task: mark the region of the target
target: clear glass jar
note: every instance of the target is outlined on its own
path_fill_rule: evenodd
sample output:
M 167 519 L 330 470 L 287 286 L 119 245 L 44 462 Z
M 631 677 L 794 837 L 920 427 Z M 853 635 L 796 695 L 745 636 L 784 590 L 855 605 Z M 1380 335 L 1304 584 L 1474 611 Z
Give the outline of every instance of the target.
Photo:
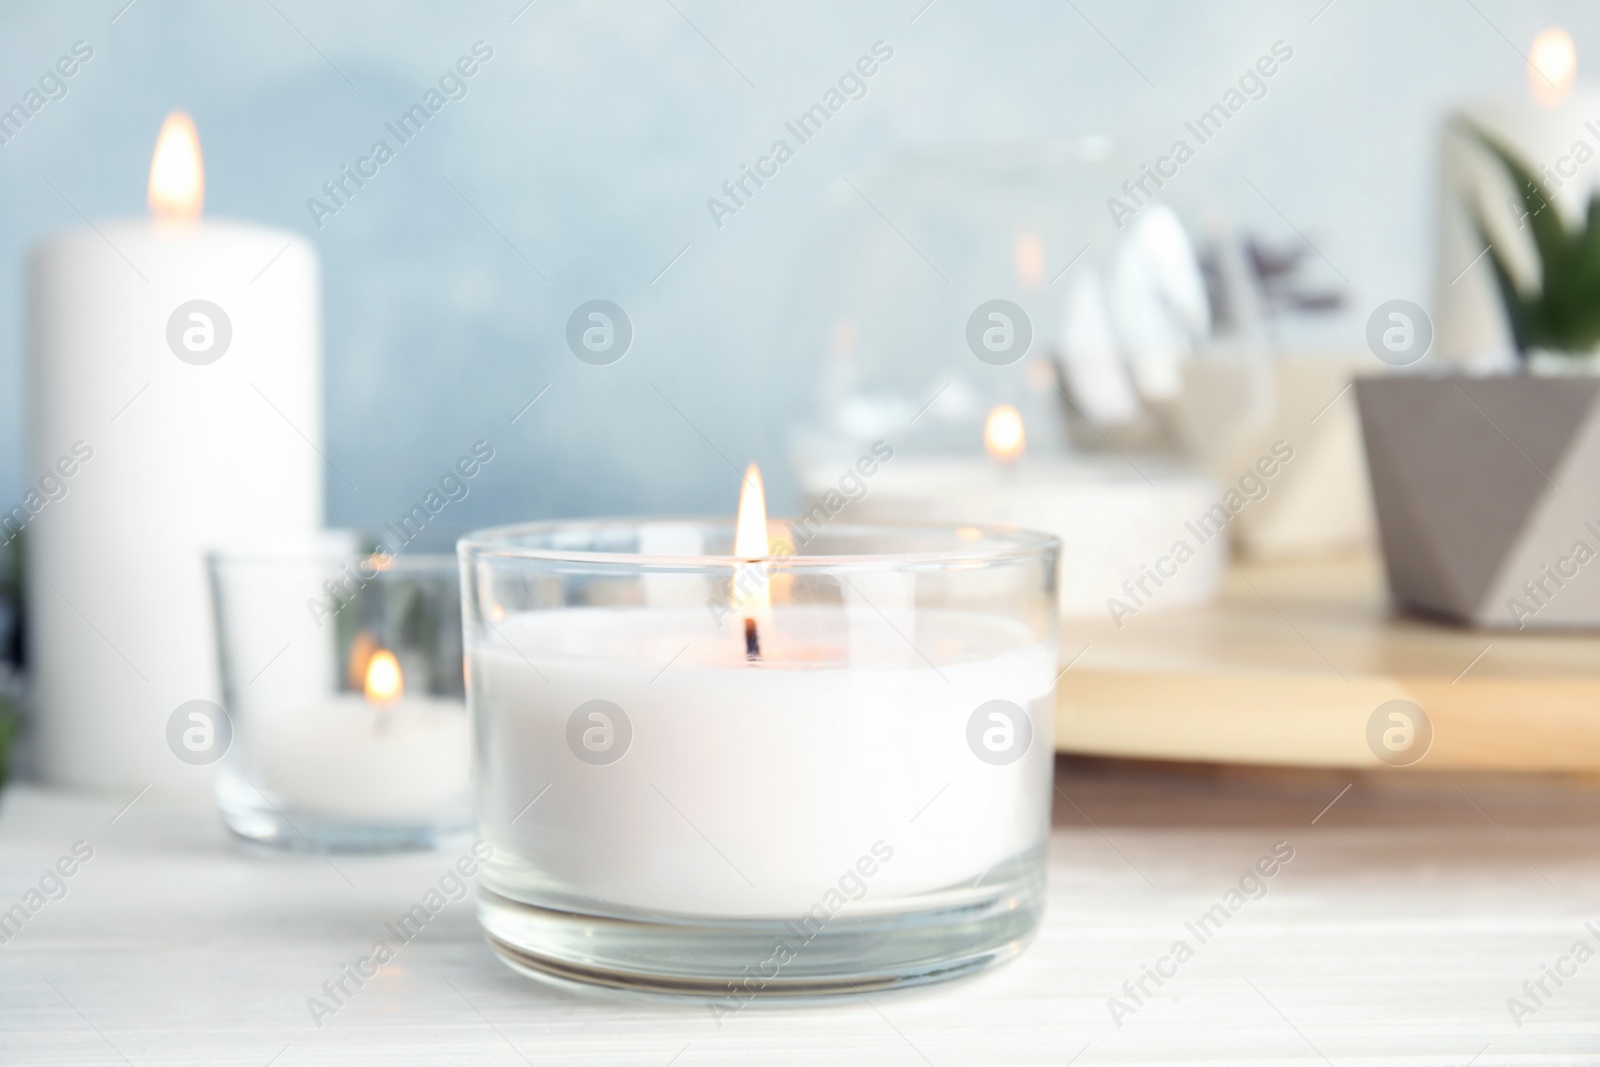
M 218 768 L 217 795 L 222 817 L 232 832 L 247 840 L 299 850 L 362 851 L 431 847 L 441 835 L 464 832 L 470 825 L 471 734 L 465 701 L 457 563 L 448 555 L 395 556 L 361 551 L 354 535 L 334 533 L 307 543 L 215 553 L 210 558 L 225 704 L 234 737 Z
M 792 445 L 799 464 L 829 470 L 863 444 L 890 435 L 905 455 L 981 455 L 984 417 L 997 402 L 1013 404 L 1025 420 L 1030 453 L 1069 451 L 1069 408 L 1062 400 L 1054 367 L 1067 297 L 1081 274 L 1108 266 L 1119 235 L 1107 212 L 1106 199 L 1126 177 L 1137 174 L 1108 135 L 1086 137 L 960 142 L 924 145 L 895 154 L 830 201 L 801 262 L 787 316 L 793 366 L 804 370 L 794 386 L 811 400 L 811 417 Z M 1026 356 L 1008 365 L 991 365 L 976 358 L 967 341 L 969 318 L 980 305 L 998 298 L 1014 302 L 1029 320 Z M 1091 435 L 1077 449 L 1105 449 L 1103 437 Z M 884 227 L 879 210 L 895 223 Z
M 608 985 L 709 996 L 726 1013 L 754 995 L 847 992 L 954 977 L 1017 954 L 1041 918 L 1052 771 L 1053 684 L 1057 668 L 1056 538 L 1012 530 L 769 523 L 774 559 L 751 564 L 732 558 L 732 523 L 640 520 L 534 524 L 482 531 L 461 540 L 468 688 L 476 739 L 477 834 L 494 849 L 480 876 L 479 918 L 492 946 L 517 970 Z

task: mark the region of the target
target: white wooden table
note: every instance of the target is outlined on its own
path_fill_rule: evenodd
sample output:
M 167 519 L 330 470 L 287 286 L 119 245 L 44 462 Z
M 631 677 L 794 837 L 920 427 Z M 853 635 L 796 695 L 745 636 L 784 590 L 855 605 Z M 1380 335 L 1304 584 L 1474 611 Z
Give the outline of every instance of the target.
M 432 885 L 454 855 L 324 859 L 250 855 L 229 844 L 209 814 L 175 810 L 144 797 L 113 821 L 126 799 L 90 800 L 13 786 L 0 807 L 0 908 L 9 908 L 79 839 L 95 853 L 0 951 L 0 1064 L 502 1064 L 587 1063 L 657 1065 L 784 1063 L 958 1064 L 1257 1063 L 1517 1065 L 1600 1063 L 1600 958 L 1588 962 L 1518 1028 L 1506 1003 L 1581 938 L 1600 949 L 1585 920 L 1600 922 L 1600 794 L 1581 784 L 1325 772 L 1227 771 L 1081 760 L 1062 764 L 1051 860 L 1050 912 L 1041 936 L 1019 960 L 977 979 L 918 992 L 847 999 L 823 1006 L 751 1008 L 717 1026 L 703 1005 L 562 990 L 513 975 L 480 942 L 468 903 L 451 904 L 319 1030 L 305 1003 Z M 1249 866 L 1283 839 L 1295 857 L 1161 986 L 1117 1027 L 1106 1002 L 1168 951 Z

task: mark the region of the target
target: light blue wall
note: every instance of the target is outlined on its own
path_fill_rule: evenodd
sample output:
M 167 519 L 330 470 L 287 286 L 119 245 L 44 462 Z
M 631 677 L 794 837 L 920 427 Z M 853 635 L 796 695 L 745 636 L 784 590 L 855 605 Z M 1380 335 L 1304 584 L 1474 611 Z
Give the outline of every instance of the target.
M 714 3 L 709 0 L 538 1 L 512 21 L 525 0 L 468 3 L 140 0 L 116 16 L 126 0 L 87 3 L 7 4 L 0 18 L 0 101 L 11 102 L 79 38 L 93 45 L 95 57 L 0 155 L 0 496 L 12 501 L 30 474 L 24 469 L 21 256 L 41 234 L 81 224 L 47 179 L 89 217 L 142 212 L 150 149 L 164 113 L 180 106 L 196 116 L 207 157 L 208 210 L 288 227 L 313 237 L 325 263 L 329 456 L 362 490 L 329 476 L 330 519 L 372 525 L 405 509 L 476 438 L 492 440 L 500 455 L 452 517 L 463 524 L 573 514 L 734 510 L 736 465 L 761 460 L 780 505 L 796 492 L 784 458 L 815 378 L 789 309 L 808 241 L 833 194 L 902 148 L 930 141 L 1114 132 L 1134 159 L 1149 159 L 1277 39 L 1295 48 L 1294 62 L 1178 179 L 1270 233 L 1305 232 L 1351 285 L 1355 305 L 1328 338 L 1358 346 L 1365 310 L 1395 295 L 1427 302 L 1431 274 L 1433 126 L 1450 100 L 1523 85 L 1522 47 L 1551 22 L 1568 26 L 1580 47 L 1600 43 L 1600 13 L 1576 3 L 1345 0 L 1274 3 L 1223 2 L 932 3 Z M 880 38 L 896 53 L 856 101 L 719 232 L 704 201 Z M 480 38 L 495 50 L 464 99 L 451 103 L 346 208 L 317 230 L 304 203 Z M 579 364 L 562 341 L 567 313 L 594 296 L 625 306 L 637 331 L 632 352 L 612 368 Z M 547 384 L 551 391 L 513 426 L 510 418 Z

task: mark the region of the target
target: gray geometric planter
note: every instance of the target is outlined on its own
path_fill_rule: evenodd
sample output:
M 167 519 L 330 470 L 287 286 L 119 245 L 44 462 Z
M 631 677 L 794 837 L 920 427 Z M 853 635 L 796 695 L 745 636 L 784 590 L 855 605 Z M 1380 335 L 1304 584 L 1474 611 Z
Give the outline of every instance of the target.
M 1518 629 L 1600 628 L 1600 379 L 1589 377 L 1517 377 L 1394 376 L 1358 379 L 1355 383 L 1379 528 L 1390 588 L 1396 601 L 1408 610 L 1484 627 Z

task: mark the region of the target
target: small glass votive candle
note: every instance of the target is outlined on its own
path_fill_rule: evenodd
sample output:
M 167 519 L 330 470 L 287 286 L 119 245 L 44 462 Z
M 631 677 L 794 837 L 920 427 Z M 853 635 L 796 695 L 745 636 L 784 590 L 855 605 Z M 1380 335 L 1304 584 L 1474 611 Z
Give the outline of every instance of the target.
M 372 851 L 432 847 L 439 837 L 470 829 L 471 730 L 465 702 L 457 562 L 451 555 L 394 556 L 360 550 L 355 536 L 333 532 L 305 544 L 213 553 L 210 560 L 225 706 L 234 736 L 218 768 L 217 799 L 225 825 L 242 839 L 299 850 Z
M 474 716 L 478 834 L 494 848 L 479 878 L 479 918 L 491 945 L 514 969 L 617 987 L 708 996 L 729 1012 L 753 995 L 846 993 L 957 976 L 1018 954 L 1041 920 L 1053 763 L 1053 697 L 1057 661 L 1056 538 L 1010 529 L 825 526 L 794 555 L 786 524 L 770 523 L 771 558 L 735 559 L 732 522 L 648 520 L 537 524 L 485 530 L 460 541 L 470 705 Z

